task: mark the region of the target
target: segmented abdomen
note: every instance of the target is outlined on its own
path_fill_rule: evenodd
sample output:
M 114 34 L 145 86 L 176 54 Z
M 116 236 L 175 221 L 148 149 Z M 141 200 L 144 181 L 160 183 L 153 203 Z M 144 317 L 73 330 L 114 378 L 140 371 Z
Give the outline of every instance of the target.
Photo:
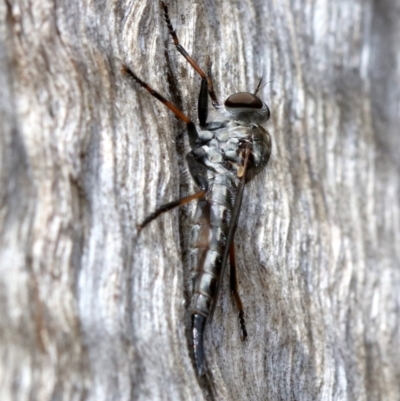
M 209 188 L 205 199 L 199 201 L 197 207 L 195 219 L 195 223 L 192 233 L 192 259 L 191 263 L 192 269 L 192 303 L 191 308 L 192 314 L 199 314 L 207 318 L 212 310 L 216 295 L 217 285 L 220 276 L 222 257 L 226 243 L 226 239 L 232 212 L 233 204 L 235 198 L 237 185 L 237 179 L 231 174 L 217 174 L 210 181 Z

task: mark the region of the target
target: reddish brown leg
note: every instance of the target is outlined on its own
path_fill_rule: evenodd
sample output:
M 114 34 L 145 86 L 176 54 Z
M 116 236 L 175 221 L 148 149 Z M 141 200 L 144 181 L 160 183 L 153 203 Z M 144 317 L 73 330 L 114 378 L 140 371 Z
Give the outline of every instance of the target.
M 160 4 L 163 10 L 164 14 L 164 18 L 166 22 L 169 32 L 173 39 L 175 45 L 177 49 L 181 54 L 194 69 L 200 76 L 203 80 L 207 81 L 209 94 L 212 100 L 212 104 L 215 106 L 219 105 L 212 83 L 211 76 L 210 71 L 211 73 L 211 64 L 209 70 L 209 77 L 207 77 L 205 73 L 191 56 L 187 52 L 180 43 L 176 33 L 171 23 L 169 16 L 168 7 L 164 1 L 160 1 Z
M 154 97 L 162 103 L 175 114 L 178 118 L 186 123 L 190 123 L 191 121 L 189 117 L 187 116 L 174 105 L 165 98 L 155 90 L 137 76 L 130 68 L 123 64 L 121 71 L 122 73 L 145 89 Z
M 205 195 L 205 191 L 199 191 L 199 192 L 172 202 L 170 202 L 161 206 L 156 210 L 148 216 L 146 217 L 142 223 L 137 226 L 139 232 L 147 225 L 161 214 L 173 209 L 174 208 L 181 206 L 188 203 L 193 200 L 198 199 L 204 196 Z
M 239 316 L 238 314 L 241 330 L 241 340 L 244 341 L 247 337 L 247 333 L 244 316 L 243 305 L 240 296 L 238 292 L 238 285 L 236 271 L 236 263 L 234 243 L 233 241 L 230 250 L 230 283 L 231 291 L 235 301 L 237 308 L 239 312 Z
M 130 68 L 123 64 L 121 71 L 123 74 L 146 90 L 154 97 L 162 103 L 178 117 L 182 121 L 186 123 L 188 132 L 189 140 L 191 147 L 195 146 L 198 142 L 198 134 L 195 126 L 191 119 L 187 116 L 173 104 L 166 99 L 149 85 L 138 77 Z

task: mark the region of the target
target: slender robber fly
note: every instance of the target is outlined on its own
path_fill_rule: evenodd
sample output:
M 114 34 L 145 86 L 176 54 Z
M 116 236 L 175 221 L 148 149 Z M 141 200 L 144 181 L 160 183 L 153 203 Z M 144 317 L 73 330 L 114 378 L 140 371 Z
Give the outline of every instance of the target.
M 195 194 L 163 205 L 145 219 L 139 226 L 140 230 L 161 214 L 196 199 L 198 200 L 193 230 L 191 292 L 192 337 L 195 363 L 198 374 L 203 375 L 206 371 L 203 338 L 206 321 L 211 318 L 216 306 L 226 266 L 230 265 L 230 288 L 239 313 L 239 320 L 242 340 L 246 339 L 247 335 L 242 302 L 238 292 L 234 244 L 234 236 L 238 221 L 245 185 L 266 167 L 271 153 L 271 139 L 269 134 L 261 125 L 270 118 L 269 108 L 257 96 L 261 83 L 261 79 L 254 93 L 241 92 L 230 95 L 221 108 L 214 90 L 211 74 L 211 63 L 208 58 L 207 76 L 181 45 L 170 21 L 167 4 L 160 0 L 160 5 L 170 34 L 178 51 L 201 77 L 201 82 L 198 103 L 199 129 L 190 118 L 141 79 L 128 67 L 124 65 L 121 71 L 133 82 L 139 85 L 162 103 L 186 124 L 191 150 L 186 157 L 190 173 L 199 189 Z M 213 105 L 223 117 L 217 121 L 208 122 L 208 94 Z

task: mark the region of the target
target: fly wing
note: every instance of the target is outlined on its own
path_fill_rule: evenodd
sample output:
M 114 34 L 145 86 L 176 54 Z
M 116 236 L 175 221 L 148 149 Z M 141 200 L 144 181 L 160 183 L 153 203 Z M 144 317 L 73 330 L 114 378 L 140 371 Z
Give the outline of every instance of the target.
M 230 249 L 233 243 L 235 233 L 237 226 L 240 213 L 246 179 L 249 156 L 251 150 L 248 145 L 244 150 L 244 162 L 242 167 L 238 169 L 238 173 L 241 177 L 239 182 L 238 189 L 232 213 L 230 224 L 227 236 L 226 245 L 224 250 L 222 259 L 221 270 L 218 280 L 215 299 L 212 308 L 209 318 L 211 323 L 218 299 L 220 294 L 222 277 L 224 276 L 225 271 L 228 259 L 229 259 Z

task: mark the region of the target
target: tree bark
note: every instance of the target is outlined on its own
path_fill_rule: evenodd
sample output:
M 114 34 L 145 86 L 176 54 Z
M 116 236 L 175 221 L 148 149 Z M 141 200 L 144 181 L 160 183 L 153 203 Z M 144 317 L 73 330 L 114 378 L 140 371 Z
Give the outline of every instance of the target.
M 271 109 L 272 117 L 266 126 L 273 138 L 273 158 L 267 172 L 247 187 L 236 237 L 239 280 L 249 334 L 247 342 L 240 342 L 237 314 L 226 279 L 213 321 L 206 329 L 207 378 L 197 380 L 188 341 L 187 282 L 190 225 L 194 205 L 161 216 L 138 235 L 136 225 L 159 204 L 189 194 L 193 189 L 184 159 L 189 149 L 185 128 L 165 107 L 140 88 L 133 87 L 119 72 L 123 62 L 195 120 L 200 78 L 176 51 L 169 36 L 157 1 L 55 1 L 1 0 L 0 5 L 1 164 L 0 349 L 0 390 L 2 400 L 400 400 L 400 160 L 399 156 L 400 96 L 400 2 L 387 0 L 322 2 L 254 0 L 214 1 L 169 1 L 171 20 L 185 49 L 204 67 L 207 54 L 211 57 L 216 91 L 221 101 L 235 91 L 253 91 L 262 75 L 269 82 L 259 94 Z

